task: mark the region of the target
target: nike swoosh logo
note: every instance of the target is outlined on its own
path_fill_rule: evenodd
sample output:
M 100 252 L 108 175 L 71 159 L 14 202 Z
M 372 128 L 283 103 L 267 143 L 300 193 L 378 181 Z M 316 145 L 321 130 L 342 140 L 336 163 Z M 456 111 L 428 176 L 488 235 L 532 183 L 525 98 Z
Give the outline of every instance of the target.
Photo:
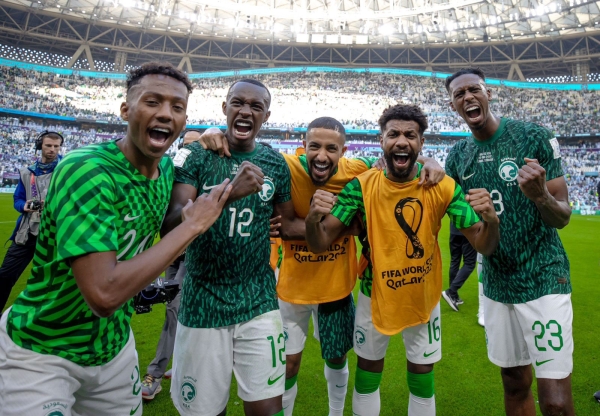
M 346 386 L 347 384 L 347 383 L 341 386 L 339 385 L 336 385 L 337 388 L 342 388 Z
M 536 359 L 536 366 L 540 366 L 550 361 L 552 361 L 555 359 L 549 359 L 544 361 L 538 362 Z
M 474 176 L 475 173 L 472 173 L 472 174 L 465 177 L 463 174 L 462 179 L 462 180 L 466 180 L 473 176 Z
M 206 186 L 208 185 L 204 184 L 203 183 L 202 189 L 206 191 L 210 190 L 214 188 L 219 185 Z
M 128 214 L 124 217 L 124 221 L 129 222 L 127 221 L 132 221 L 140 217 L 141 215 L 136 216 L 134 217 L 130 217 L 128 212 Z
M 268 380 L 268 385 L 270 386 L 277 382 L 285 373 L 284 373 L 272 380 L 270 377 Z
M 140 400 L 140 404 L 139 402 L 135 409 L 130 410 L 130 416 L 135 414 L 142 403 L 142 400 Z
M 439 348 L 434 351 L 430 353 L 424 352 L 423 356 L 426 358 L 436 353 L 439 349 Z

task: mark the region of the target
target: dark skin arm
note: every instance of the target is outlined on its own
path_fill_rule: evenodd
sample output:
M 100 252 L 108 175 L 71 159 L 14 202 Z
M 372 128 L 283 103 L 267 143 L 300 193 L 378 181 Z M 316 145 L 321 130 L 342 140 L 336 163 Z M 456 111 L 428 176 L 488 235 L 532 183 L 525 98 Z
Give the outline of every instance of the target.
M 348 231 L 348 227 L 330 213 L 337 200 L 336 196 L 328 192 L 321 190 L 317 190 L 313 196 L 310 209 L 305 221 L 307 246 L 314 253 L 320 253 L 326 251 L 329 246 L 338 238 Z
M 292 201 L 291 200 L 284 203 L 274 205 L 274 215 L 280 217 L 279 237 L 283 240 L 305 240 L 305 225 L 304 220 L 296 216 Z
M 483 220 L 468 228 L 459 229 L 476 251 L 486 256 L 491 255 L 495 250 L 498 244 L 500 238 L 499 227 L 499 219 L 495 211 L 489 192 L 486 189 L 480 188 L 478 189 L 471 189 L 465 197 L 475 212 L 477 212 Z
M 569 223 L 571 214 L 571 207 L 569 206 L 567 185 L 564 177 L 559 177 L 546 182 L 546 172 L 536 159 L 531 159 L 525 158 L 525 165 L 519 170 L 517 181 L 521 190 L 526 197 L 534 202 L 544 221 L 548 226 L 560 229 L 565 227 Z
M 89 307 L 97 316 L 108 317 L 150 283 L 172 263 L 196 237 L 209 229 L 219 216 L 231 190 L 228 179 L 224 183 L 214 188 L 209 194 L 204 194 L 193 202 L 189 201 L 182 207 L 183 223 L 173 229 L 171 233 L 163 237 L 159 243 L 126 261 L 117 261 L 117 251 L 106 252 L 92 253 L 72 259 L 71 265 L 75 279 L 80 290 Z

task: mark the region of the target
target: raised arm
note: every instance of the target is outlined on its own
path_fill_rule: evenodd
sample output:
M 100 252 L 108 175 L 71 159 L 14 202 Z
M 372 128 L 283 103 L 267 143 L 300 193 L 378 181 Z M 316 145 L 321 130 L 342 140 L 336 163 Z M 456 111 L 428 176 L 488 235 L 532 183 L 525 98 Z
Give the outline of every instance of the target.
M 491 255 L 495 250 L 499 242 L 500 237 L 499 226 L 499 219 L 496 213 L 489 192 L 485 189 L 482 188 L 478 189 L 471 189 L 466 197 L 466 200 L 474 211 L 483 219 L 468 228 L 459 228 L 459 231 L 465 236 L 476 251 L 486 256 Z
M 521 190 L 527 198 L 534 202 L 544 221 L 548 226 L 560 229 L 565 227 L 570 222 L 571 210 L 568 199 L 568 190 L 566 182 L 563 176 L 558 177 L 546 182 L 546 170 L 539 164 L 538 160 L 525 158 L 526 163 L 519 171 L 517 181 Z
M 306 239 L 309 249 L 314 253 L 319 253 L 325 251 L 348 227 L 337 218 L 330 214 L 331 210 L 338 199 L 332 194 L 322 190 L 317 190 L 313 197 L 308 215 L 305 219 L 306 233 Z
M 185 206 L 180 209 L 180 218 L 181 224 L 175 227 L 154 246 L 124 261 L 118 261 L 116 251 L 109 251 L 86 254 L 72 259 L 71 265 L 76 282 L 83 296 L 91 310 L 100 317 L 108 317 L 141 290 L 149 284 L 167 268 L 197 236 L 206 232 L 218 218 L 229 195 L 231 188 L 227 179 L 220 185 L 216 187 L 208 194 L 203 194 L 193 202 L 189 199 Z
M 274 216 L 281 216 L 279 223 L 281 224 L 279 228 L 279 237 L 285 240 L 305 240 L 305 222 L 303 219 L 296 216 L 292 201 L 291 200 L 274 206 Z

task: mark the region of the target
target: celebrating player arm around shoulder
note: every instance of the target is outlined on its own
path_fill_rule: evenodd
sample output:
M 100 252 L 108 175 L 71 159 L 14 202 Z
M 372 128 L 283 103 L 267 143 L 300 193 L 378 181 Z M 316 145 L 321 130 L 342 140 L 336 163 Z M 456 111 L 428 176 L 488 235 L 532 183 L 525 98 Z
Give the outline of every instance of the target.
M 131 298 L 164 271 L 192 240 L 209 228 L 219 215 L 231 189 L 227 181 L 217 184 L 210 194 L 185 203 L 183 224 L 153 247 L 154 240 L 167 209 L 174 173 L 172 160 L 164 155 L 185 125 L 187 102 L 192 86 L 185 73 L 167 63 L 148 63 L 131 71 L 127 81 L 126 102 L 121 105 L 121 116 L 128 124 L 126 137 L 120 140 L 91 145 L 70 152 L 56 168 L 48 190 L 31 277 L 12 307 L 0 321 L 0 413 L 10 415 L 84 414 L 95 415 L 142 415 L 140 373 L 130 321 L 134 309 Z

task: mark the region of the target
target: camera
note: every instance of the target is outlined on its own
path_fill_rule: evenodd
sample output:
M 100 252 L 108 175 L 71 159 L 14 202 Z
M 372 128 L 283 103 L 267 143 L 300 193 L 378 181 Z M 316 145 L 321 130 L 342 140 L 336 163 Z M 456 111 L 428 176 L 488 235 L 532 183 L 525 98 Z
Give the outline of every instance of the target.
M 158 278 L 140 292 L 134 297 L 134 307 L 137 314 L 149 313 L 152 309 L 152 304 L 163 303 L 170 303 L 177 295 L 180 289 L 179 284 L 176 280 L 163 280 L 162 278 Z
M 42 205 L 41 201 L 37 200 L 32 200 L 29 205 L 29 209 L 33 211 L 40 211 L 42 207 Z

